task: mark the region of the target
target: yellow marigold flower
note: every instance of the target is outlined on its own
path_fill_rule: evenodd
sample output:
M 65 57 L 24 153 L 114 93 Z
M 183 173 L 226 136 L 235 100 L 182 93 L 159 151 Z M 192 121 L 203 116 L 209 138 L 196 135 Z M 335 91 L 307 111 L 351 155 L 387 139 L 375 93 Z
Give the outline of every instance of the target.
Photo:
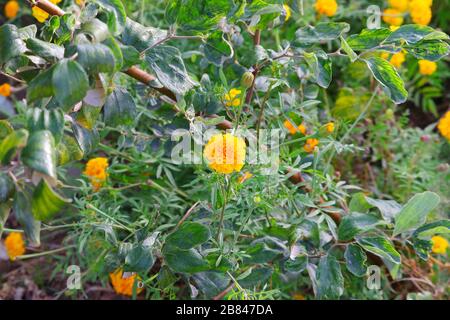
M 90 178 L 94 191 L 98 191 L 103 185 L 107 178 L 108 174 L 105 172 L 108 167 L 108 158 L 99 157 L 95 158 L 89 160 L 86 166 L 84 173 Z
M 424 60 L 420 60 L 418 61 L 419 67 L 419 72 L 423 75 L 430 75 L 434 73 L 437 69 L 437 63 L 432 61 Z
M 6 18 L 11 19 L 12 19 L 16 17 L 18 12 L 19 12 L 20 7 L 18 2 L 14 0 L 7 2 L 4 8 L 4 11 Z
M 329 133 L 330 133 L 334 132 L 335 128 L 335 124 L 332 122 L 328 122 L 330 123 L 325 124 L 326 131 Z
M 390 8 L 386 9 L 385 9 L 383 13 L 383 21 L 388 24 L 391 25 L 395 26 L 399 26 L 403 24 L 403 17 L 402 13 L 398 10 Z
M 85 4 L 85 0 L 75 0 L 76 4 L 80 6 L 83 6 Z
M 20 256 L 24 254 L 26 250 L 25 248 L 25 244 L 21 233 L 15 232 L 11 232 L 6 238 L 4 242 L 5 247 L 8 255 L 11 261 L 15 260 L 17 256 Z
M 11 86 L 7 83 L 3 83 L 5 84 L 0 85 L 0 95 L 5 96 L 3 97 L 7 97 L 10 96 L 11 92 Z
M 310 138 L 312 139 L 307 139 L 306 144 L 304 146 L 304 150 L 309 153 L 312 153 L 317 145 L 319 144 L 319 140 L 318 139 Z
M 450 141 L 450 110 L 448 111 L 447 111 L 445 115 L 440 119 L 437 127 L 443 137 L 444 137 Z
M 239 172 L 244 165 L 246 154 L 246 145 L 244 139 L 228 133 L 226 134 L 217 134 L 211 137 L 204 150 L 204 156 L 208 162 L 210 168 L 217 172 L 225 174 L 229 174 L 234 171 Z
M 138 281 L 136 289 L 136 293 L 139 294 L 144 288 L 139 286 L 140 277 L 133 273 L 130 277 L 124 278 L 122 269 L 118 269 L 114 272 L 109 274 L 112 285 L 116 293 L 121 295 L 132 296 L 133 290 L 134 285 L 135 281 Z
M 445 254 L 448 246 L 448 242 L 444 237 L 440 236 L 434 236 L 431 238 L 432 244 L 433 242 L 432 251 L 434 253 L 441 254 Z
M 410 7 L 410 15 L 413 22 L 417 24 L 424 25 L 428 25 L 430 22 L 432 17 L 432 13 L 431 8 L 428 1 L 418 0 L 413 0 L 410 4 L 409 9 Z
M 314 6 L 317 13 L 322 14 L 323 14 L 329 17 L 334 16 L 338 8 L 338 3 L 334 0 L 316 0 L 315 4 Z
M 290 7 L 286 4 L 283 4 L 283 7 L 285 11 L 285 21 L 288 21 L 290 19 L 291 15 L 291 11 Z
M 390 0 L 388 1 L 390 6 L 391 7 L 395 9 L 401 11 L 399 12 L 404 12 L 408 10 L 409 0 Z
M 239 179 L 239 183 L 241 184 L 245 182 L 245 181 L 249 179 L 254 175 L 252 174 L 251 173 L 247 171 L 247 172 L 244 173 Z
M 389 61 L 395 68 L 399 68 L 403 63 L 405 60 L 405 55 L 403 52 L 399 52 L 394 54 L 393 54 Z M 381 56 L 382 58 L 387 60 L 389 57 L 390 53 L 386 52 L 383 52 Z
M 226 106 L 231 106 L 236 107 L 240 106 L 241 102 L 240 96 L 241 94 L 241 90 L 233 88 L 228 92 L 228 93 L 224 95 L 224 98 Z
M 296 129 L 290 120 L 285 120 L 283 124 L 286 129 L 293 135 L 298 132 L 301 132 L 302 134 L 306 134 L 306 127 L 303 125 L 305 124 L 300 124 Z

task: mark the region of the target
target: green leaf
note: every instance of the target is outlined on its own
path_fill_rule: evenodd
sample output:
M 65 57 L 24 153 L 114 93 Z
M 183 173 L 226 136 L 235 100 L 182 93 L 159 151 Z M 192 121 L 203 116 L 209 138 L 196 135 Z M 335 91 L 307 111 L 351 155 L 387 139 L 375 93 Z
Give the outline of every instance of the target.
M 438 220 L 440 221 L 435 221 L 424 225 L 419 228 L 413 233 L 413 237 L 416 237 L 420 239 L 429 239 L 433 236 L 437 234 L 449 234 L 450 232 L 450 220 Z
M 351 215 L 344 216 L 339 226 L 338 231 L 338 237 L 340 241 L 348 241 L 354 238 L 355 236 L 367 231 L 382 223 L 378 218 L 372 215 L 368 214 L 354 213 L 349 214 Z
M 27 166 L 36 171 L 46 175 L 55 179 L 57 178 L 56 171 L 56 163 L 55 144 L 54 139 L 50 131 L 46 130 L 42 130 L 40 131 L 36 131 L 30 134 L 30 137 L 26 146 L 23 150 L 21 156 L 22 162 Z
M 45 179 L 42 179 L 38 185 L 35 189 L 33 193 L 31 204 L 32 209 L 32 213 L 35 218 L 40 221 L 47 221 L 53 217 L 57 213 L 64 208 L 64 206 L 71 202 L 69 199 L 64 198 L 59 195 L 50 187 Z
M 362 51 L 371 49 L 381 45 L 381 44 L 391 33 L 390 29 L 383 28 L 378 29 L 365 29 L 360 32 L 360 34 L 350 36 L 346 39 L 347 43 L 353 50 L 358 51 Z
M 341 36 L 340 39 L 341 43 L 341 47 L 344 51 L 349 57 L 351 62 L 352 62 L 356 61 L 358 57 L 357 56 L 356 54 L 348 44 L 345 39 Z
M 194 83 L 187 73 L 183 60 L 182 60 L 180 51 L 174 47 L 161 45 L 151 49 L 146 52 L 145 59 L 150 68 L 154 71 L 159 81 L 166 87 L 174 93 L 182 95 L 184 94 L 193 87 Z
M 36 55 L 50 61 L 59 60 L 63 59 L 64 55 L 64 47 L 51 43 L 47 42 L 34 38 L 30 38 L 26 40 L 27 48 Z
M 223 63 L 229 59 L 233 57 L 233 49 L 231 45 L 225 38 L 223 32 L 215 32 L 209 36 L 207 40 L 200 46 L 204 54 L 206 59 L 213 64 L 219 67 L 223 65 Z
M 168 32 L 165 30 L 145 26 L 131 19 L 127 18 L 126 23 L 125 29 L 122 35 L 122 43 L 127 46 L 132 46 L 140 52 L 157 44 L 158 41 L 162 40 L 168 36 Z
M 193 222 L 185 222 L 174 232 L 166 238 L 166 244 L 172 246 L 185 250 L 193 248 L 209 240 L 210 236 L 210 231 L 207 227 L 202 224 Z
M 340 264 L 333 255 L 328 254 L 320 258 L 320 260 L 317 271 L 317 297 L 320 299 L 338 299 L 343 294 L 344 290 L 344 279 L 341 270 Z
M 440 41 L 422 41 L 410 46 L 404 46 L 404 49 L 418 59 L 423 59 L 431 61 L 436 61 L 448 55 L 450 51 L 450 46 L 446 42 Z
M 203 257 L 199 254 L 197 250 L 193 249 L 187 250 L 183 250 L 176 247 L 165 246 L 163 250 L 163 254 L 164 260 L 167 264 L 174 272 L 189 273 L 194 273 L 208 270 L 209 265 Z
M 65 59 L 60 61 L 55 67 L 52 77 L 52 81 L 56 100 L 64 110 L 69 110 L 71 107 L 84 98 L 89 88 L 88 76 L 80 64 L 74 61 Z
M 104 121 L 107 125 L 111 126 L 126 125 L 131 125 L 134 123 L 136 116 L 136 106 L 134 101 L 131 95 L 124 89 L 116 88 L 107 98 L 105 104 L 103 108 L 104 117 Z
M 265 284 L 270 278 L 272 276 L 273 272 L 272 268 L 266 267 L 259 267 L 261 268 L 251 269 L 251 273 L 244 278 L 238 280 L 239 285 L 244 288 L 252 289 L 256 286 Z
M 215 28 L 218 24 L 220 20 L 226 16 L 232 7 L 231 1 L 225 0 L 174 0 L 169 3 L 166 10 L 166 19 L 171 23 L 175 23 L 183 29 L 197 31 L 207 31 Z
M 113 73 L 115 70 L 115 64 L 116 60 L 110 48 L 103 44 L 79 44 L 76 48 L 78 54 L 77 58 L 77 62 L 81 65 L 88 74 L 94 75 L 100 73 Z
M 134 65 L 141 63 L 139 51 L 133 47 L 131 46 L 121 46 L 121 49 L 123 57 L 123 64 L 122 69 L 127 69 Z
M 398 273 L 401 260 L 401 256 L 396 250 L 394 246 L 391 241 L 384 237 L 377 236 L 375 237 L 362 237 L 356 239 L 357 243 L 361 246 L 366 250 L 380 257 L 388 268 L 393 278 L 397 278 L 396 277 Z
M 284 265 L 285 269 L 290 272 L 301 272 L 305 270 L 308 263 L 308 256 L 306 255 L 302 255 L 298 256 L 294 259 L 287 259 Z
M 424 240 L 419 238 L 413 238 L 412 241 L 414 249 L 419 258 L 423 260 L 428 260 L 429 252 L 432 251 L 433 244 L 432 241 L 428 240 Z
M 366 266 L 367 256 L 365 252 L 358 245 L 354 244 L 349 244 L 346 248 L 344 255 L 345 260 L 347 269 L 353 274 L 358 277 L 365 276 L 367 267 Z
M 222 292 L 229 284 L 230 280 L 228 276 L 223 273 L 219 272 L 211 271 L 207 271 L 205 272 L 199 272 L 192 276 L 192 278 L 195 282 L 200 291 L 208 298 L 212 298 Z
M 3 203 L 7 202 L 10 198 L 12 198 L 15 192 L 15 187 L 14 183 L 10 177 L 6 172 L 0 172 L 0 204 Z
M 436 208 L 440 201 L 440 197 L 435 193 L 427 191 L 427 192 L 422 193 L 414 195 L 406 204 L 403 208 L 397 215 L 395 219 L 394 236 L 404 232 L 409 231 L 418 227 L 425 223 L 427 215 L 431 211 Z
M 306 44 L 306 45 L 314 43 L 329 41 L 337 39 L 345 33 L 350 30 L 349 24 L 342 22 L 324 22 L 318 23 L 315 27 L 309 25 L 301 28 L 296 31 L 296 43 L 302 45 Z
M 48 69 L 40 73 L 30 81 L 27 90 L 27 99 L 28 103 L 30 103 L 41 98 L 50 97 L 54 96 L 54 91 L 52 79 L 55 66 L 53 66 Z
M 383 89 L 389 97 L 394 103 L 399 104 L 405 102 L 407 98 L 408 94 L 404 86 L 403 81 L 394 67 L 387 61 L 379 57 L 371 57 L 365 61 L 370 70 L 377 81 L 382 85 Z
M 101 8 L 105 10 L 108 14 L 108 18 L 107 23 L 110 30 L 114 35 L 118 35 L 122 32 L 125 27 L 126 19 L 126 11 L 124 6 L 121 0 L 95 0 L 96 4 L 97 2 Z
M 125 259 L 124 271 L 133 272 L 148 272 L 151 267 L 153 266 L 154 262 L 154 258 L 152 252 L 152 248 L 144 244 L 136 244 L 128 253 Z
M 312 72 L 315 80 L 318 85 L 324 88 L 326 88 L 330 85 L 332 77 L 332 62 L 324 52 L 310 53 L 305 52 L 304 55 L 305 60 Z
M 372 206 L 377 208 L 380 212 L 383 218 L 387 221 L 392 222 L 395 217 L 400 211 L 402 208 L 402 206 L 394 200 L 382 200 L 374 199 L 369 197 L 365 197 L 368 204 Z
M 415 24 L 410 24 L 408 25 L 403 25 L 393 32 L 391 34 L 385 41 L 386 44 L 393 43 L 401 41 L 405 41 L 409 44 L 413 44 L 418 42 L 422 40 L 446 40 L 450 37 L 443 32 L 434 30 L 434 29 L 428 26 L 419 25 Z
M 55 144 L 58 144 L 62 137 L 64 130 L 64 116 L 63 112 L 59 109 L 52 109 L 52 110 L 36 108 L 29 108 L 26 113 L 27 119 L 27 127 L 30 132 L 33 132 L 43 130 L 47 130 L 51 132 L 55 140 Z
M 256 264 L 265 263 L 274 259 L 283 252 L 276 248 L 275 248 L 265 241 L 261 241 L 259 242 L 255 241 L 246 251 L 245 253 L 251 257 L 245 258 L 244 261 L 247 264 Z
M 16 26 L 11 24 L 5 24 L 0 27 L 0 42 L 1 46 L 0 55 L 0 65 L 5 63 L 12 58 L 17 56 L 26 51 L 25 43 L 21 40 L 20 35 Z
M 26 40 L 30 38 L 35 38 L 37 33 L 37 26 L 33 24 L 18 29 L 18 32 L 19 36 L 22 40 Z
M 5 120 L 0 120 L 0 140 L 4 141 L 3 140 L 3 139 L 15 130 L 13 128 L 9 121 Z
M 9 163 L 11 159 L 15 154 L 16 150 L 25 147 L 28 139 L 28 131 L 24 129 L 20 129 L 11 133 L 4 138 L 0 144 L 0 162 L 5 165 Z
M 360 192 L 353 194 L 349 204 L 349 211 L 352 212 L 367 213 L 372 206 L 367 202 L 366 197 L 363 192 Z
M 40 240 L 41 222 L 36 220 L 32 214 L 31 205 L 31 200 L 28 195 L 22 192 L 18 192 L 15 197 L 13 207 L 14 212 L 18 221 L 24 230 L 25 234 L 27 238 L 33 245 L 38 246 L 40 245 Z
M 124 61 L 124 59 L 121 48 L 117 40 L 111 36 L 110 36 L 102 43 L 105 45 L 109 48 L 114 57 L 114 71 L 118 71 L 122 69 Z
M 94 150 L 96 146 L 99 142 L 99 137 L 96 129 L 90 130 L 80 125 L 73 121 L 72 124 L 72 129 L 76 141 L 83 154 L 88 154 Z

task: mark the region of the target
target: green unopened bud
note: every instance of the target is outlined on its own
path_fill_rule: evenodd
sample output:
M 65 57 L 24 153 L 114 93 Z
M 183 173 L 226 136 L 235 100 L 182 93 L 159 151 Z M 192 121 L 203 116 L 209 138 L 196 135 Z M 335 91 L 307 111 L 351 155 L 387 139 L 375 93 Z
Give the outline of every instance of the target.
M 386 119 L 392 120 L 394 117 L 394 111 L 390 108 L 385 111 L 385 116 L 388 118 Z
M 250 88 L 252 85 L 254 80 L 254 76 L 252 72 L 248 71 L 242 75 L 241 81 L 241 85 L 245 88 Z

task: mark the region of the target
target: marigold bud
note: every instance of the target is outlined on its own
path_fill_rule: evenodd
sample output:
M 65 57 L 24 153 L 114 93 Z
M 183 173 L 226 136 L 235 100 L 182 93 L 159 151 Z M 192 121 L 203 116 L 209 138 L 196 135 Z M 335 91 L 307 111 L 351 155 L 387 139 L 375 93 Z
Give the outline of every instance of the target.
M 241 85 L 245 88 L 250 88 L 252 85 L 254 80 L 254 76 L 252 72 L 248 71 L 242 75 L 241 81 Z

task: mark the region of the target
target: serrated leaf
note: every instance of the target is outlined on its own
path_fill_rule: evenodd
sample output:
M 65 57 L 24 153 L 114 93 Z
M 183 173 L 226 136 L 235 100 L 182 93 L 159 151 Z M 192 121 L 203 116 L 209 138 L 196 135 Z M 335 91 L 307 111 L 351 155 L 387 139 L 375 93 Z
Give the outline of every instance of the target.
M 57 178 L 56 173 L 56 163 L 55 144 L 54 139 L 50 131 L 46 130 L 42 130 L 31 133 L 26 146 L 23 150 L 21 155 L 21 159 L 24 164 L 30 168 L 36 171 L 46 175 L 55 179 Z
M 409 231 L 420 226 L 425 223 L 427 215 L 436 208 L 440 201 L 440 197 L 435 193 L 427 191 L 428 192 L 420 193 L 415 195 L 406 203 L 402 209 L 395 218 L 394 236 L 404 232 Z
M 387 61 L 379 57 L 372 57 L 365 60 L 365 61 L 370 70 L 377 81 L 382 85 L 383 89 L 389 97 L 394 103 L 399 104 L 405 102 L 408 96 L 408 94 L 404 86 L 404 82 L 403 81 L 394 67 Z
M 42 221 L 47 221 L 53 217 L 57 213 L 63 209 L 67 204 L 71 202 L 70 200 L 62 197 L 58 194 L 50 187 L 45 179 L 41 179 L 40 183 L 37 186 L 33 192 L 31 204 L 32 211 L 33 215 L 37 220 Z

